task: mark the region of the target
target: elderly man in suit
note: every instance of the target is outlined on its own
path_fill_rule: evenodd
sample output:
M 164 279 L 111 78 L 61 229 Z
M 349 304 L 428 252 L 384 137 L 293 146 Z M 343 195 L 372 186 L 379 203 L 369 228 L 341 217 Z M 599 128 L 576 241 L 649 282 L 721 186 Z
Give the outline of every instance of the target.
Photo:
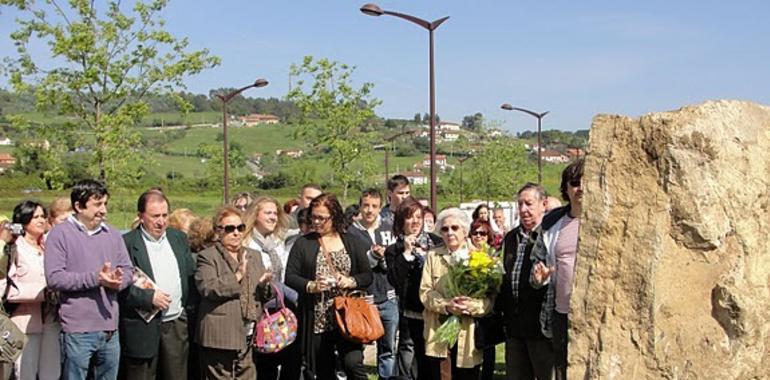
M 151 189 L 139 196 L 137 208 L 141 225 L 124 235 L 124 240 L 134 267 L 140 269 L 156 285 L 153 289 L 139 281 L 120 293 L 120 333 L 122 349 L 121 377 L 127 379 L 187 379 L 189 342 L 188 333 L 188 314 L 192 314 L 196 296 L 193 276 L 195 267 L 186 236 L 183 232 L 168 227 L 169 201 L 159 189 Z M 153 312 L 157 312 L 150 320 L 146 320 Z

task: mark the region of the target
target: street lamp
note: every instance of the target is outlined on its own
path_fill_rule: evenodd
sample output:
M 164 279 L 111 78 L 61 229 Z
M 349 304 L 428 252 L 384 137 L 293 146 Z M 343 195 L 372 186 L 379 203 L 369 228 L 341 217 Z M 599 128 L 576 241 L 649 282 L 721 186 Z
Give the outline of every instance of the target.
M 430 170 L 431 179 L 430 181 L 431 207 L 433 210 L 437 210 L 436 166 L 435 125 L 436 120 L 435 103 L 435 86 L 434 63 L 434 44 L 433 31 L 449 18 L 448 16 L 430 22 L 410 15 L 384 10 L 375 4 L 369 3 L 360 8 L 361 12 L 367 15 L 374 16 L 389 15 L 404 19 L 418 25 L 423 28 L 429 30 L 429 64 L 430 86 Z
M 260 78 L 253 83 L 231 92 L 225 95 L 216 95 L 222 101 L 223 107 L 223 156 L 224 164 L 223 162 L 224 170 L 223 175 L 224 187 L 223 192 L 224 204 L 229 203 L 229 160 L 228 141 L 227 106 L 230 100 L 247 89 L 253 88 L 266 87 L 269 83 L 267 80 Z
M 389 152 L 387 144 L 384 149 L 385 151 L 385 157 L 384 161 L 385 171 L 385 184 L 389 179 Z M 402 132 L 383 139 L 387 142 L 391 143 L 397 138 L 409 134 L 414 134 L 417 130 L 409 130 Z
M 460 157 L 457 158 L 460 164 L 460 183 L 461 187 L 460 198 L 460 207 L 464 201 L 464 190 L 463 169 L 463 163 L 467 160 L 471 158 L 471 156 L 469 152 L 466 156 Z
M 550 111 L 539 113 L 526 109 L 518 107 L 514 107 L 507 103 L 501 104 L 502 109 L 506 110 L 510 110 L 522 112 L 530 115 L 538 119 L 537 140 L 537 151 L 538 173 L 538 184 L 542 184 L 542 172 L 541 151 L 542 147 L 541 142 L 541 126 L 542 118 L 546 116 Z

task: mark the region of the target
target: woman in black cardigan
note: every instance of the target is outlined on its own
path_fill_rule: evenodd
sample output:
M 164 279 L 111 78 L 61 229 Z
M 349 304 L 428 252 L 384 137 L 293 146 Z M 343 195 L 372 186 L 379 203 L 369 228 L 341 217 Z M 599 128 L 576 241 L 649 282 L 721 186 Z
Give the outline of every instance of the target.
M 425 208 L 417 201 L 411 198 L 402 202 L 395 213 L 393 231 L 397 238 L 396 242 L 387 248 L 385 254 L 388 271 L 388 279 L 395 289 L 399 300 L 399 336 L 397 360 L 398 375 L 404 378 L 413 379 L 430 379 L 431 374 L 428 365 L 428 361 L 425 355 L 425 344 L 423 336 L 424 324 L 422 318 L 423 305 L 419 297 L 419 290 L 425 258 L 427 251 L 444 244 L 440 237 L 424 231 L 423 225 Z
M 354 343 L 344 339 L 337 328 L 333 312 L 333 298 L 348 289 L 365 289 L 372 283 L 372 274 L 366 255 L 368 249 L 356 237 L 347 235 L 343 211 L 335 195 L 324 193 L 313 199 L 310 205 L 310 218 L 314 232 L 298 238 L 290 252 L 285 275 L 285 283 L 299 293 L 299 333 L 303 356 L 305 379 L 335 379 L 335 350 L 341 356 L 347 378 L 353 380 L 366 379 L 367 375 L 363 363 L 363 345 Z

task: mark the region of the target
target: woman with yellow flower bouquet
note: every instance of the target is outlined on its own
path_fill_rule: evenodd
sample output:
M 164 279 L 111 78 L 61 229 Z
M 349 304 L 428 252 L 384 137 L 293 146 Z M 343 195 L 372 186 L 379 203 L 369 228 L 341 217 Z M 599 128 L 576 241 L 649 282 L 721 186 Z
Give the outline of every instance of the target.
M 467 214 L 460 209 L 452 208 L 443 211 L 438 215 L 436 228 L 440 233 L 445 245 L 429 251 L 423 272 L 420 290 L 420 298 L 425 307 L 423 314 L 425 322 L 426 354 L 429 358 L 434 379 L 478 379 L 480 365 L 482 361 L 482 351 L 476 348 L 474 318 L 482 317 L 492 309 L 493 299 L 502 279 L 502 266 L 497 258 L 489 255 L 486 251 L 477 249 L 466 242 L 471 223 Z

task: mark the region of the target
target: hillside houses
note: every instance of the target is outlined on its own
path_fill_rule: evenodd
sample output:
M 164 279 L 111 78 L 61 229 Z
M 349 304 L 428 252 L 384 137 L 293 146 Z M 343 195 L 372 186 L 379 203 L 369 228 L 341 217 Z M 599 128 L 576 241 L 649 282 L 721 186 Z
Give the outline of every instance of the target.
M 278 116 L 267 114 L 256 114 L 256 113 L 240 117 L 240 121 L 244 126 L 249 127 L 256 126 L 262 124 L 277 124 L 280 122 L 280 118 Z

